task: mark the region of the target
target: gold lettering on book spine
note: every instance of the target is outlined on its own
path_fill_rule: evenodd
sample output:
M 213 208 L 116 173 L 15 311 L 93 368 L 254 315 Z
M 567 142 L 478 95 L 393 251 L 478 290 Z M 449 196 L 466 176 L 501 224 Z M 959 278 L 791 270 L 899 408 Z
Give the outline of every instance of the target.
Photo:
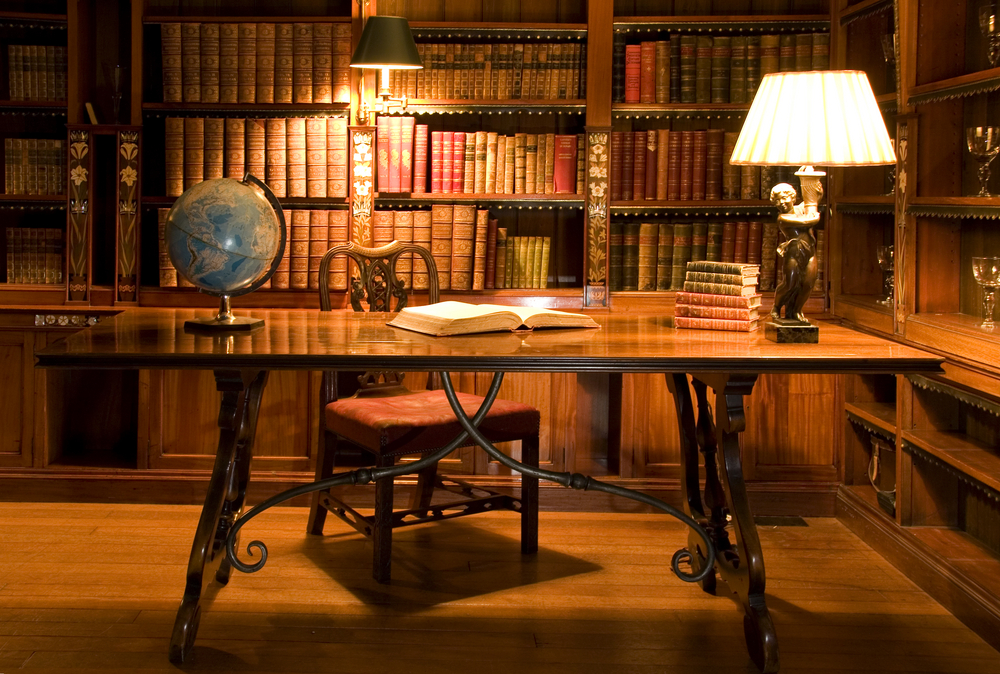
M 372 148 L 375 134 L 370 127 L 351 129 L 351 235 L 350 240 L 364 246 L 372 246 L 373 165 Z
M 586 275 L 587 289 L 585 304 L 592 306 L 606 305 L 607 299 L 605 288 L 607 273 L 607 244 L 609 201 L 609 151 L 608 142 L 610 135 L 608 131 L 603 130 L 599 132 L 588 132 L 587 137 L 588 141 L 586 229 L 587 235 Z

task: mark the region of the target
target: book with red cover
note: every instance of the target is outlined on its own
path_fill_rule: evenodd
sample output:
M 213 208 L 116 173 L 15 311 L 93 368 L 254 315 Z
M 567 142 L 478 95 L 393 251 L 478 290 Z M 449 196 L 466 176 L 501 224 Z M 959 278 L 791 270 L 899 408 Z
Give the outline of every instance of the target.
M 735 262 L 736 230 L 737 224 L 734 222 L 725 222 L 723 226 L 721 256 L 721 262 Z
M 453 158 L 452 167 L 452 187 L 450 192 L 459 194 L 464 193 L 466 134 L 463 132 L 453 132 L 453 147 L 452 154 Z
M 656 45 L 655 41 L 645 41 L 640 44 L 640 103 L 655 103 L 656 59 Z
M 497 235 L 498 223 L 497 218 L 489 217 L 487 228 L 486 253 L 485 284 L 486 289 L 495 289 Z
M 377 180 L 376 190 L 380 192 L 387 192 L 390 190 L 389 161 L 391 146 L 390 118 L 386 116 L 381 116 L 377 119 L 376 136 Z
M 705 130 L 693 131 L 692 186 L 692 194 L 691 198 L 694 200 L 706 200 L 707 158 L 707 135 Z
M 414 136 L 415 118 L 407 116 L 401 118 L 402 125 L 401 130 L 400 173 L 400 187 L 399 191 L 408 193 L 413 191 L 412 187 L 413 181 L 413 168 L 414 154 L 413 150 Z
M 610 183 L 611 192 L 610 199 L 612 202 L 622 200 L 623 145 L 625 141 L 626 132 L 616 131 L 611 132 L 611 141 L 610 172 L 611 170 Z
M 626 45 L 625 62 L 625 103 L 640 103 L 641 59 L 641 47 L 638 43 L 633 45 Z
M 402 122 L 401 118 L 397 116 L 389 117 L 389 162 L 388 191 L 392 193 L 400 193 L 401 167 L 400 159 L 401 157 L 401 150 Z
M 634 131 L 632 135 L 633 139 L 633 163 L 634 161 L 632 188 L 632 199 L 637 201 L 645 199 L 646 177 L 646 131 Z
M 576 187 L 577 139 L 575 135 L 556 135 L 554 173 L 554 193 L 559 194 L 575 194 Z
M 414 141 L 412 174 L 413 182 L 411 192 L 415 194 L 422 194 L 427 192 L 427 163 L 428 141 L 428 129 L 427 125 L 414 125 Z
M 656 199 L 657 185 L 658 151 L 658 132 L 654 128 L 645 132 L 646 136 L 645 153 L 645 182 L 644 197 L 647 201 Z
M 454 152 L 454 132 L 446 131 L 442 133 L 441 154 L 442 158 L 441 165 L 441 191 L 444 193 L 451 193 L 453 184 Z
M 694 154 L 694 131 L 681 131 L 680 161 L 680 200 L 690 200 L 693 198 Z
M 622 162 L 621 199 L 624 201 L 631 201 L 633 197 L 634 154 L 634 141 L 630 132 L 624 132 L 622 135 Z
M 669 150 L 671 139 L 671 132 L 667 129 L 657 129 L 657 138 L 656 169 L 655 182 L 655 193 L 654 198 L 661 201 L 666 200 L 668 195 L 669 163 L 668 165 Z
M 443 148 L 443 132 L 431 132 L 431 193 L 442 193 Z
M 749 222 L 748 244 L 747 251 L 747 263 L 752 264 L 761 264 L 762 248 L 763 222 L 758 220 Z
M 748 263 L 749 222 L 743 221 L 736 223 L 735 233 L 734 258 L 733 262 L 740 263 Z

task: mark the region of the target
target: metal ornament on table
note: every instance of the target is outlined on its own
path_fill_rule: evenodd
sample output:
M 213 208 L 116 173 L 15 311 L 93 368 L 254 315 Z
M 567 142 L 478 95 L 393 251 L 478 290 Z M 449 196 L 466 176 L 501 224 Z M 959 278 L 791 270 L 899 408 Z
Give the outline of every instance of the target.
M 884 305 L 894 306 L 894 245 L 882 245 L 877 247 L 877 255 L 878 263 L 883 275 L 883 298 L 879 302 Z
M 970 127 L 966 129 L 966 140 L 969 151 L 979 164 L 978 175 L 980 186 L 980 190 L 976 197 L 992 197 L 987 188 L 991 173 L 990 164 L 1000 150 L 1000 127 L 994 126 L 982 126 L 980 127 Z
M 164 236 L 169 258 L 178 273 L 204 293 L 220 298 L 220 308 L 216 317 L 187 320 L 184 329 L 217 333 L 249 331 L 264 325 L 263 319 L 233 315 L 231 308 L 231 298 L 251 293 L 261 287 L 275 272 L 283 257 L 286 243 L 286 225 L 282 207 L 271 190 L 252 174 L 247 173 L 242 181 L 230 179 L 217 179 L 202 182 L 185 191 L 167 213 Z
M 983 299 L 983 312 L 982 321 L 979 326 L 983 330 L 989 332 L 994 330 L 995 326 L 993 315 L 996 302 L 996 293 L 1000 283 L 1000 257 L 972 257 L 974 279 L 982 287 Z

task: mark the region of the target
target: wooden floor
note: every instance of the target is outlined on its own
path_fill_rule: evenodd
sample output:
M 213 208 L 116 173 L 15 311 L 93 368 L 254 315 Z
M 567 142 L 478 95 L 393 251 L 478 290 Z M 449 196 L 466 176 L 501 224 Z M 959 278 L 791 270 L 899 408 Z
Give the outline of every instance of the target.
M 729 594 L 714 597 L 678 580 L 669 569 L 670 556 L 685 542 L 680 525 L 656 515 L 542 513 L 538 557 L 520 558 L 516 515 L 499 512 L 396 532 L 392 586 L 379 586 L 370 579 L 370 544 L 334 520 L 323 539 L 305 535 L 306 510 L 287 508 L 267 513 L 246 527 L 242 539 L 261 538 L 271 553 L 262 572 L 235 576 L 205 608 L 192 659 L 181 669 L 193 672 L 267 672 L 545 674 L 591 674 L 753 671 L 743 645 L 742 618 Z M 165 655 L 198 510 L 183 506 L 0 504 L 0 671 L 129 672 L 176 671 Z M 833 519 L 812 519 L 806 527 L 761 527 L 768 574 L 768 600 L 778 632 L 783 672 L 1000 672 L 1000 656 Z

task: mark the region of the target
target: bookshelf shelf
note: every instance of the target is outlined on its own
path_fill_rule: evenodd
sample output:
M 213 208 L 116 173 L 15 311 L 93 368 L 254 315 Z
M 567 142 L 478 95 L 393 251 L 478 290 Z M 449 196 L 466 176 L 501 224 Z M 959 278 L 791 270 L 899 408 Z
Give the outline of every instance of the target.
M 0 194 L 0 204 L 35 203 L 64 203 L 66 200 L 66 195 L 32 195 L 10 194 Z
M 730 117 L 734 115 L 741 117 L 750 109 L 750 104 L 718 103 L 713 104 L 679 103 L 612 103 L 612 114 L 617 118 L 664 117 L 684 115 L 715 116 L 711 113 L 717 113 L 720 118 L 724 116 Z
M 434 22 L 413 21 L 409 23 L 414 39 L 443 39 L 447 40 L 466 39 L 492 39 L 521 38 L 548 40 L 556 38 L 565 38 L 584 39 L 587 35 L 587 25 L 578 23 L 544 23 L 498 22 L 485 26 L 480 23 L 470 22 Z
M 344 116 L 350 109 L 350 103 L 315 103 L 309 104 L 303 103 L 275 104 L 263 103 L 259 104 L 199 103 L 171 103 L 152 102 L 143 104 L 143 109 L 147 114 L 154 113 L 186 113 L 207 112 L 230 113 L 252 112 L 264 117 L 278 117 L 287 115 L 291 113 L 302 113 L 315 116 L 325 113 L 334 113 L 334 116 Z
M 970 478 L 996 492 L 1000 492 L 1000 458 L 989 445 L 961 432 L 929 430 L 903 430 L 902 435 L 904 449 L 911 445 L 955 469 L 962 475 Z
M 877 195 L 853 196 L 843 197 L 836 201 L 836 210 L 841 213 L 862 214 L 890 214 L 894 213 L 895 199 L 893 195 Z
M 346 198 L 312 198 L 284 197 L 279 199 L 279 203 L 284 207 L 291 208 L 309 208 L 309 207 L 335 210 L 347 208 L 347 203 Z M 177 197 L 159 196 L 145 196 L 140 199 L 144 207 L 169 207 L 175 202 Z
M 408 101 L 406 110 L 393 109 L 381 114 L 393 116 L 431 114 L 525 114 L 584 114 L 586 109 L 586 101 L 578 99 L 570 100 L 525 100 L 517 99 L 497 101 L 493 100 L 437 100 L 413 99 Z
M 905 331 L 905 338 L 909 341 L 924 348 L 950 354 L 957 360 L 969 362 L 978 368 L 991 368 L 996 371 L 1000 371 L 1000 336 L 982 331 L 978 326 L 980 319 L 975 316 L 959 313 L 918 313 L 907 316 Z
M 847 7 L 838 13 L 839 17 L 838 21 L 841 26 L 845 26 L 852 22 L 878 12 L 892 11 L 892 0 L 861 0 L 861 1 Z
M 160 15 L 143 17 L 143 24 L 152 25 L 167 23 L 196 23 L 207 22 L 211 23 L 223 21 L 228 23 L 257 22 L 265 18 L 267 22 L 280 23 L 350 23 L 352 18 L 348 17 L 317 15 L 309 16 L 274 16 L 257 14 L 245 16 L 234 16 L 226 14 L 211 16 L 166 16 Z
M 692 32 L 749 32 L 776 33 L 794 31 L 822 32 L 829 29 L 829 16 L 814 14 L 797 16 L 781 15 L 740 15 L 718 16 L 680 16 L 674 17 L 652 16 L 619 17 L 614 20 L 615 30 L 632 31 L 651 31 L 670 30 Z
M 907 101 L 908 106 L 914 106 L 951 99 L 972 96 L 1000 89 L 1000 67 L 980 71 L 916 86 L 911 89 Z
M 433 193 L 427 194 L 385 193 L 376 195 L 375 202 L 381 206 L 394 205 L 404 206 L 443 203 L 489 203 L 496 204 L 500 207 L 522 207 L 543 209 L 548 208 L 584 208 L 584 195 L 572 194 L 547 194 L 543 195 L 515 194 L 477 194 L 455 193 Z
M 55 24 L 53 25 L 44 27 L 62 28 L 66 28 L 67 14 L 54 14 L 22 12 L 0 11 L 0 26 L 4 25 L 15 24 L 23 28 L 25 23 L 33 23 Z
M 893 334 L 894 329 L 892 308 L 881 303 L 881 297 L 876 295 L 854 295 L 843 294 L 834 296 L 833 304 L 837 315 L 847 321 L 861 328 L 877 331 L 887 335 Z
M 1000 218 L 1000 197 L 913 197 L 906 208 L 906 214 L 921 217 L 996 219 Z
M 0 110 L 26 111 L 38 110 L 51 111 L 55 114 L 66 115 L 67 101 L 22 101 L 0 100 Z
M 890 438 L 894 438 L 896 433 L 896 405 L 892 402 L 872 402 L 845 402 L 845 410 L 848 415 L 852 415 L 867 423 L 872 425 L 888 434 Z
M 671 214 L 752 215 L 771 215 L 776 211 L 769 201 L 757 200 L 725 201 L 718 200 L 678 201 L 659 201 L 645 200 L 643 201 L 616 201 L 611 203 L 612 213 L 624 215 L 650 215 L 658 213 Z

